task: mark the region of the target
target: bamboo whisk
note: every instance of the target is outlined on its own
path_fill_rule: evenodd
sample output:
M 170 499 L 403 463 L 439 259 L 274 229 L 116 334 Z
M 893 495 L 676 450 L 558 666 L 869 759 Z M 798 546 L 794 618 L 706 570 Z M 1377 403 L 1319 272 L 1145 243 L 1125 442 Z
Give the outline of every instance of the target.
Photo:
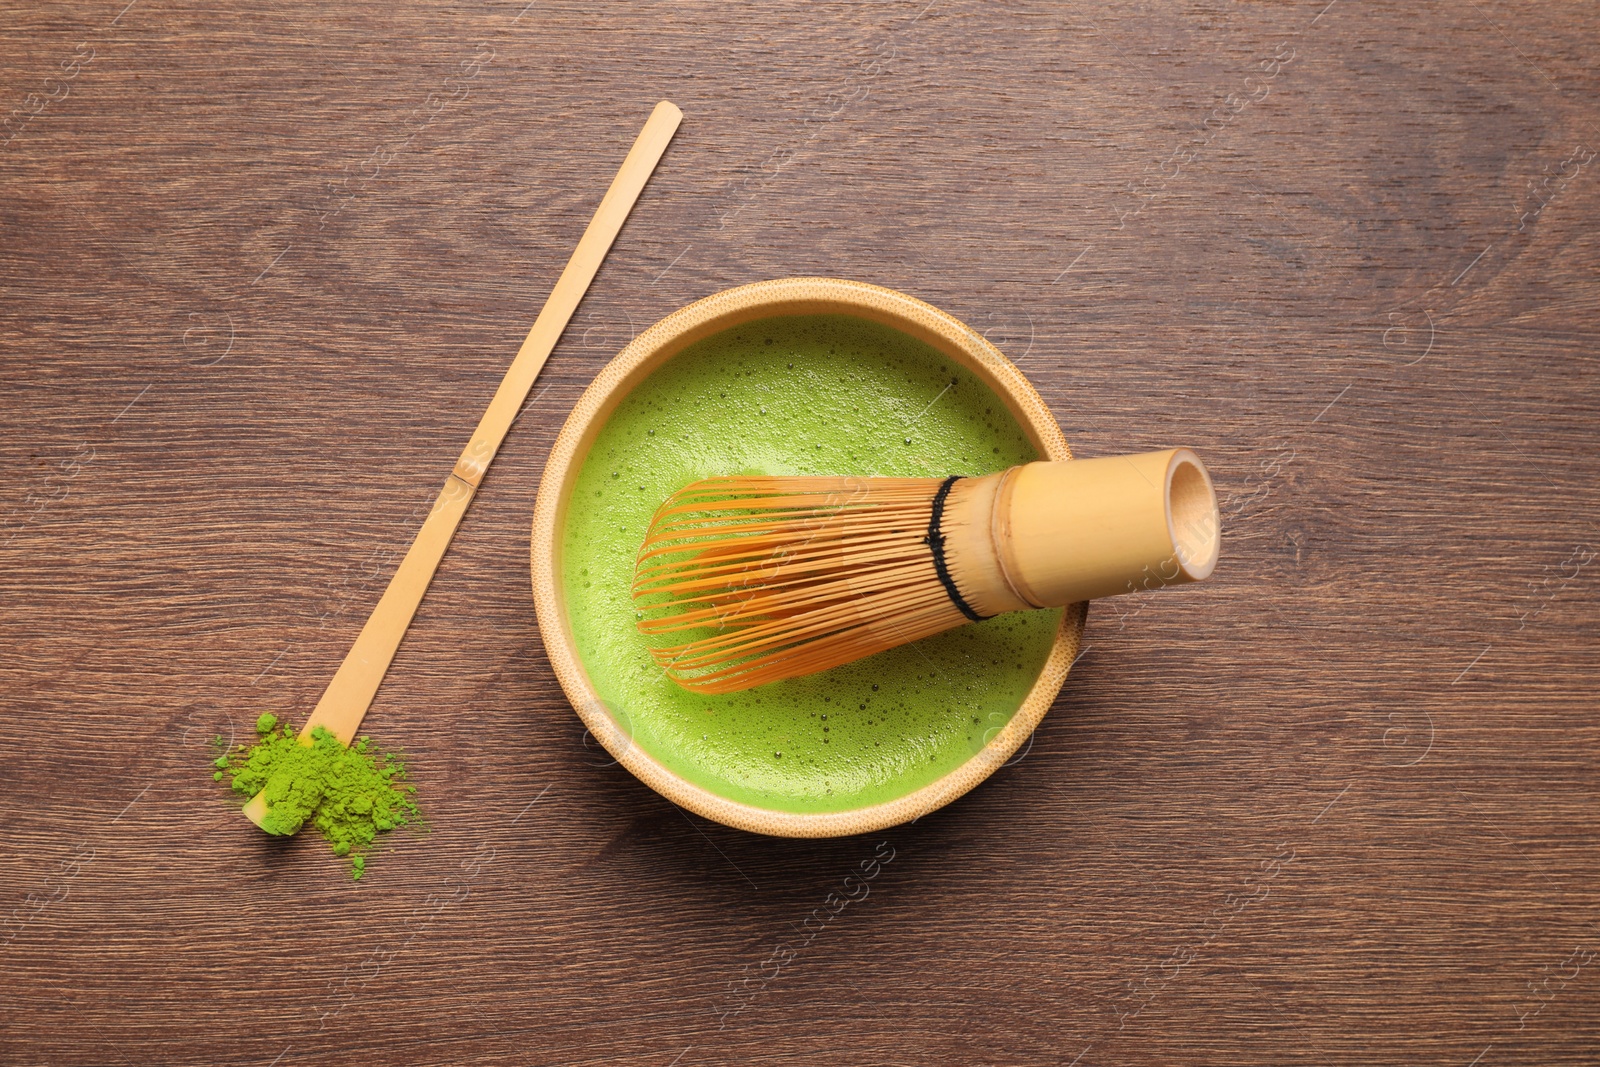
M 671 643 L 652 645 L 651 654 L 667 675 L 693 692 L 726 693 L 820 671 L 1006 611 L 1060 606 L 1091 598 L 1201 580 L 1213 571 L 1220 548 L 1220 532 L 1214 491 L 1199 458 L 1185 448 L 1105 459 L 1033 463 L 974 478 L 720 477 L 698 481 L 672 495 L 656 512 L 638 557 L 633 588 L 641 633 Z

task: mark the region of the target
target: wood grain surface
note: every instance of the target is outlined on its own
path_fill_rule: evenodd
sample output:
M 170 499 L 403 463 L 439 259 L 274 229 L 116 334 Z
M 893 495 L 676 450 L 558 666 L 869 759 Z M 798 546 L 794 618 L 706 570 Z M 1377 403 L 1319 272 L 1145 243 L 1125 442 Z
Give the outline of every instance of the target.
M 161 0 L 5 1 L 0 17 L 0 906 L 0 1064 L 1325 1064 L 1552 1065 L 1600 1061 L 1600 778 L 1596 772 L 1600 244 L 1600 10 L 1581 2 L 995 3 L 955 0 L 791 4 Z M 636 331 L 689 301 L 744 281 L 829 274 L 897 287 L 960 316 L 997 343 L 1037 385 L 1081 456 L 1189 444 L 1207 458 L 1223 496 L 1224 559 L 1205 587 L 1096 605 L 1084 655 L 1026 753 L 959 803 L 881 836 L 810 842 L 760 838 L 687 816 L 611 764 L 562 699 L 538 641 L 529 592 L 527 534 L 544 455 L 581 388 Z M 470 510 L 365 725 L 410 755 L 432 833 L 398 835 L 356 884 L 313 836 L 270 841 L 243 822 L 208 773 L 212 735 L 243 736 L 260 711 L 303 717 L 346 652 L 650 107 L 665 96 L 687 117 Z M 864 897 L 843 879 L 875 869 Z

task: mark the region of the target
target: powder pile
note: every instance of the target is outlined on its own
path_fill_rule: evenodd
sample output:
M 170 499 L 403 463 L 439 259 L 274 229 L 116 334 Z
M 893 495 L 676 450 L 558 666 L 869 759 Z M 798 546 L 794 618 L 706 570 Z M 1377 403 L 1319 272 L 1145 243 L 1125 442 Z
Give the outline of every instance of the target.
M 280 730 L 277 718 L 268 712 L 257 720 L 258 743 L 250 747 L 240 745 L 216 759 L 214 778 L 220 782 L 226 774 L 232 774 L 231 789 L 247 799 L 265 791 L 268 813 L 261 826 L 272 834 L 293 835 L 309 820 L 328 842 L 335 855 L 351 858 L 353 879 L 363 877 L 365 859 L 378 834 L 421 819 L 421 812 L 412 797 L 416 788 L 405 784 L 405 765 L 397 755 L 376 751 L 364 735 L 348 748 L 324 728 L 315 728 L 310 745 L 300 743 L 287 723 Z

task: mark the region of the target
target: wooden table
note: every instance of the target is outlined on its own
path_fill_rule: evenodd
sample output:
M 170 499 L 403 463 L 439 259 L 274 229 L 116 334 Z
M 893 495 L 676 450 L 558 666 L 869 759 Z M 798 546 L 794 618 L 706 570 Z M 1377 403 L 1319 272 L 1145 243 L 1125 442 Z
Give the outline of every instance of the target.
M 958 0 L 756 5 L 498 0 L 401 4 L 10 0 L 0 18 L 0 460 L 0 680 L 0 1061 L 9 1064 L 1166 1064 L 1593 1064 L 1600 1056 L 1597 424 L 1600 11 L 1588 3 L 1005 4 Z M 582 731 L 545 662 L 528 594 L 527 534 L 544 455 L 585 383 L 635 332 L 688 301 L 742 282 L 804 273 L 867 279 L 923 297 L 984 331 L 1034 380 L 1081 456 L 1188 443 L 1209 459 L 1223 500 L 1225 559 L 1207 587 L 1096 605 L 1083 658 L 1027 752 L 967 797 L 916 824 L 860 839 L 793 841 L 758 838 L 680 812 L 614 765 Z M 357 884 L 312 835 L 275 842 L 247 827 L 209 775 L 212 736 L 244 737 L 259 711 L 304 716 L 344 654 L 652 104 L 667 97 L 687 118 L 473 505 L 367 721 L 374 735 L 409 752 L 433 831 L 398 835 Z M 845 875 L 888 855 L 867 896 L 832 914 Z

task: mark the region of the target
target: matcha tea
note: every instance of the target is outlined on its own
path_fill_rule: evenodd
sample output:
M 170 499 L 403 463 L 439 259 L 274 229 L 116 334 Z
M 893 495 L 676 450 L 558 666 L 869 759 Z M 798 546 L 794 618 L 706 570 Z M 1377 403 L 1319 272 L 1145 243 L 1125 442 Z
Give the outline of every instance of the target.
M 672 359 L 627 396 L 602 429 L 579 473 L 562 536 L 562 580 L 574 638 L 585 669 L 605 705 L 644 751 L 686 779 L 730 800 L 793 813 L 848 810 L 893 799 L 929 783 L 964 762 L 1004 725 L 1023 700 L 1048 655 L 1063 612 L 1057 609 L 1002 615 L 822 673 L 731 694 L 698 696 L 681 688 L 654 666 L 629 593 L 635 560 L 653 512 L 673 491 L 704 477 L 730 474 L 935 476 L 983 474 L 1039 458 L 1020 427 L 987 385 L 928 346 L 882 325 L 846 316 L 798 316 L 762 320 L 701 341 Z

